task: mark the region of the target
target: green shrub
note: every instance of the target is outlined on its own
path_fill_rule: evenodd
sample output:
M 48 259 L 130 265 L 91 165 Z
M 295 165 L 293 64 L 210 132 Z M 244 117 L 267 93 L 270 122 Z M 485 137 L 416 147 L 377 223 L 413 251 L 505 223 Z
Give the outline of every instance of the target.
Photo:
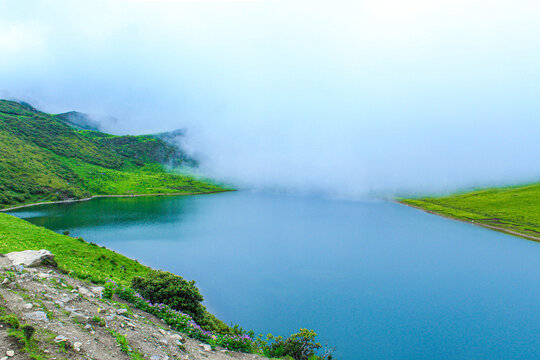
M 102 293 L 102 297 L 106 299 L 112 299 L 114 292 L 115 287 L 116 287 L 115 283 L 110 282 L 106 282 L 104 285 L 104 289 Z
M 94 316 L 92 319 L 92 320 L 95 324 L 100 326 L 102 327 L 106 326 L 106 321 L 98 316 Z
M 18 329 L 20 326 L 19 320 L 14 315 L 10 314 L 9 315 L 5 315 L 0 317 L 0 323 L 7 325 L 14 329 Z
M 263 349 L 264 355 L 269 357 L 290 358 L 296 360 L 329 360 L 334 359 L 330 352 L 320 356 L 315 352 L 322 347 L 320 343 L 314 342 L 317 335 L 313 330 L 304 329 L 300 329 L 300 332 L 296 333 L 285 339 L 280 336 L 275 338 L 270 334 L 267 335 L 267 341 L 259 340 L 259 346 Z
M 22 325 L 21 328 L 23 331 L 24 336 L 26 339 L 30 339 L 33 335 L 35 333 L 35 329 L 33 326 L 26 324 L 24 325 Z
M 134 277 L 132 281 L 132 287 L 142 295 L 146 299 L 152 303 L 157 304 L 165 304 L 176 310 L 184 312 L 190 315 L 199 324 L 207 322 L 205 318 L 206 310 L 202 304 L 203 297 L 195 285 L 195 281 L 187 281 L 180 276 L 168 272 L 160 271 L 151 271 L 145 278 L 139 277 Z

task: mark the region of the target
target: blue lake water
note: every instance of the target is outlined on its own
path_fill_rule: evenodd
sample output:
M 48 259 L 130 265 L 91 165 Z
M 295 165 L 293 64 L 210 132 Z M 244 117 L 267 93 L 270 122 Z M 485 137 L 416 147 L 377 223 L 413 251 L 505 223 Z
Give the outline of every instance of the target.
M 103 199 L 71 204 L 39 206 L 11 213 L 56 231 L 70 230 L 72 234 L 115 250 L 152 267 L 164 269 L 195 280 L 203 295 L 208 309 L 227 323 L 236 323 L 259 332 L 288 335 L 302 327 L 315 329 L 321 340 L 337 347 L 336 355 L 339 360 L 368 359 L 540 359 L 540 244 L 466 224 L 449 220 L 390 202 L 358 202 L 244 192 L 235 192 L 201 196 Z

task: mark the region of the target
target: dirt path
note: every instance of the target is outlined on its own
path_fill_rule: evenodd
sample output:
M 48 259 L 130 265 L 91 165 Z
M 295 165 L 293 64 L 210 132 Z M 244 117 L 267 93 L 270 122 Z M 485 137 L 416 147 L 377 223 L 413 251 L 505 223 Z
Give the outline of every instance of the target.
M 0 304 L 8 314 L 13 314 L 23 323 L 31 324 L 37 330 L 33 336 L 43 357 L 51 359 L 83 359 L 106 360 L 115 359 L 180 360 L 231 360 L 266 359 L 257 355 L 233 352 L 220 348 L 211 349 L 210 346 L 189 338 L 183 334 L 172 330 L 161 320 L 139 310 L 131 308 L 128 304 L 117 299 L 109 300 L 100 297 L 102 289 L 69 277 L 48 268 L 13 268 L 0 256 Z M 9 350 L 15 353 L 11 360 L 29 359 L 15 338 L 8 336 L 8 325 L 3 325 L 0 329 L 0 360 L 6 356 Z

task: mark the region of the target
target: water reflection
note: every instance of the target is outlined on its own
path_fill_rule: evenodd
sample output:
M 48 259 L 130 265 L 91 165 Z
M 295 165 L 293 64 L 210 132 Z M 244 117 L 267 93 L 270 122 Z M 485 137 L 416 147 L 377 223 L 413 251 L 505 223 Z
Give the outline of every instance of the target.
M 198 210 L 198 203 L 190 196 L 179 196 L 175 197 L 163 196 L 155 197 L 109 198 L 99 198 L 89 201 L 58 204 L 43 205 L 11 211 L 10 214 L 27 220 L 37 225 L 45 227 L 55 231 L 80 229 L 88 227 L 105 226 L 113 224 L 120 225 L 147 223 L 160 224 L 177 223 L 187 214 L 194 215 Z

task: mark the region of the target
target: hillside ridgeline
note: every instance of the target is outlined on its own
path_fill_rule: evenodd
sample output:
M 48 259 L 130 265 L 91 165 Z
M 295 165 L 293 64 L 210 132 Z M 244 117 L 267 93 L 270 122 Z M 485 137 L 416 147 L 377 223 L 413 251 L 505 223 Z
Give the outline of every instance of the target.
M 37 110 L 27 104 L 4 100 L 0 100 L 0 209 L 30 203 L 86 198 L 95 195 L 125 195 L 174 193 L 179 194 L 196 194 L 223 191 L 223 187 L 176 172 L 167 171 L 166 168 L 176 168 L 186 165 L 191 166 L 196 163 L 178 147 L 169 143 L 166 135 L 117 136 L 91 130 L 83 130 L 72 122 L 74 113 L 55 115 L 47 114 Z

